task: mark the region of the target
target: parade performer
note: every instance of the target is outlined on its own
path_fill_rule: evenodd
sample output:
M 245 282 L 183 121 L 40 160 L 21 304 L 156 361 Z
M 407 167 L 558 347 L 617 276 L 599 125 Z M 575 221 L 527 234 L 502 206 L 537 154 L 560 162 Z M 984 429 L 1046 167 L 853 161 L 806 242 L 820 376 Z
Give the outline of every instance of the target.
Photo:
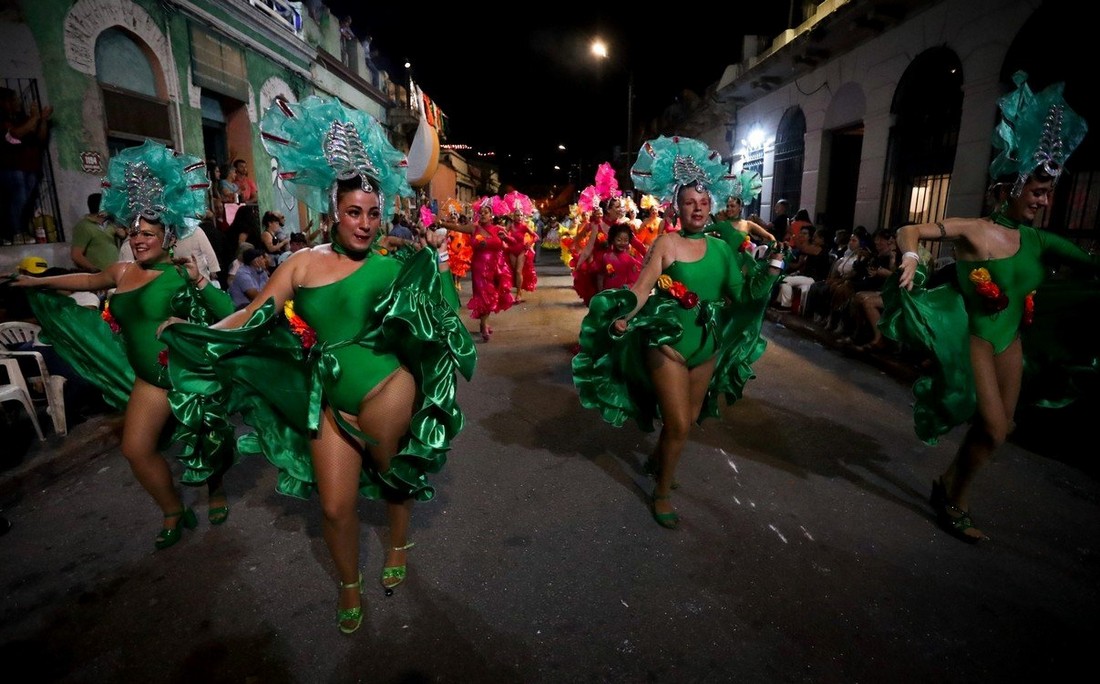
M 223 381 L 248 382 L 235 368 L 242 361 L 267 365 L 261 381 L 252 377 L 253 390 L 293 426 L 309 431 L 309 452 L 295 463 L 280 462 L 280 492 L 307 496 L 314 485 L 320 495 L 323 535 L 339 578 L 338 627 L 346 635 L 357 630 L 362 620 L 358 495 L 385 500 L 390 532 L 380 581 L 389 591 L 406 578 L 412 501 L 432 500 L 434 491 L 426 476 L 442 469 L 451 443 L 464 423 L 456 401 L 456 375 L 471 377 L 476 359 L 472 339 L 447 300 L 437 264 L 446 252 L 443 231 L 422 232 L 417 241 L 435 248 L 387 250 L 379 244 L 383 216 L 393 215 L 397 196 L 410 194 L 403 155 L 391 146 L 381 125 L 370 115 L 315 96 L 295 104 L 278 98 L 261 120 L 261 136 L 287 187 L 314 210 L 333 214 L 330 243 L 299 251 L 278 267 L 263 290 L 246 308 L 205 329 L 176 322 L 161 333 L 172 351 L 200 372 L 206 362 Z M 262 443 L 279 425 L 256 433 Z M 277 445 L 261 444 L 268 455 Z
M 1064 103 L 1061 82 L 1034 94 L 1027 85 L 1025 73 L 1014 74 L 1016 89 L 998 101 L 1002 119 L 995 132 L 994 145 L 1000 152 L 989 167 L 995 206 L 991 215 L 979 218 L 949 218 L 936 222 L 904 226 L 896 233 L 903 263 L 882 291 L 886 311 L 879 325 L 883 334 L 914 349 L 925 350 L 934 361 L 934 371 L 914 384 L 916 434 L 930 445 L 956 425 L 971 423 L 953 461 L 932 485 L 931 502 L 941 529 L 972 544 L 986 538 L 969 516 L 969 493 L 975 477 L 1011 432 L 1019 399 L 1055 406 L 1068 402 L 1100 369 L 1100 353 L 1093 337 L 1079 333 L 1079 315 L 1100 305 L 1100 289 L 1095 282 L 1052 281 L 1044 284 L 1049 265 L 1061 263 L 1096 271 L 1100 266 L 1100 256 L 1090 255 L 1067 240 L 1031 226 L 1040 211 L 1051 205 L 1054 186 L 1068 158 L 1087 133 L 1086 123 Z M 929 267 L 918 251 L 920 240 L 954 242 L 956 281 L 926 290 Z
M 184 505 L 174 483 L 171 467 L 160 452 L 173 442 L 182 444 L 183 484 L 208 486 L 209 522 L 221 525 L 230 513 L 221 479 L 233 460 L 233 427 L 226 421 L 203 421 L 202 403 L 224 400 L 224 396 L 188 393 L 177 387 L 164 344 L 155 339 L 157 327 L 171 315 L 206 325 L 234 311 L 230 298 L 200 275 L 194 259 L 174 261 L 173 246 L 196 230 L 205 211 L 208 184 L 202 159 L 179 155 L 160 144 L 147 140 L 142 146 L 125 149 L 110 160 L 102 198 L 102 210 L 129 227 L 129 242 L 135 260 L 112 264 L 99 273 L 16 279 L 13 286 L 84 291 L 115 289 L 102 313 L 79 306 L 71 298 L 51 293 L 31 293 L 30 302 L 44 333 L 61 357 L 102 390 L 109 403 L 125 411 L 121 447 L 134 475 L 163 513 L 163 529 L 155 536 L 155 549 L 164 549 L 178 543 L 183 528 L 194 528 L 198 522 L 193 511 Z M 176 430 L 165 430 L 173 422 Z
M 750 204 L 760 195 L 763 183 L 759 173 L 752 171 L 743 171 L 735 176 L 733 183 L 733 192 L 726 200 L 725 209 L 716 225 L 719 230 L 724 230 L 727 225 L 738 231 L 745 236 L 744 240 L 751 243 L 753 237 L 765 244 L 775 243 L 776 239 L 767 229 L 754 221 L 742 217 L 743 206 Z
M 676 467 L 693 421 L 718 416 L 718 397 L 724 395 L 728 404 L 739 398 L 746 382 L 753 376 L 751 365 L 765 349 L 759 331 L 749 340 L 733 327 L 730 309 L 765 301 L 776 279 L 778 262 L 770 267 L 764 262 L 746 276 L 738 266 L 730 246 L 720 239 L 706 234 L 713 204 L 730 194 L 730 180 L 719 155 L 690 137 L 661 137 L 643 144 L 631 173 L 635 188 L 675 202 L 681 219 L 681 231 L 658 238 L 648 253 L 642 272 L 632 288 L 604 291 L 595 296 L 581 325 L 580 352 L 573 358 L 573 377 L 583 406 L 599 410 L 606 421 L 618 427 L 632 417 L 644 431 L 653 431 L 653 420 L 661 419 L 662 427 L 652 462 L 658 478 L 651 504 L 653 517 L 663 527 L 676 528 L 679 518 L 669 501 Z
M 478 216 L 476 223 L 464 223 L 440 221 L 441 225 L 449 230 L 469 234 L 473 244 L 473 255 L 471 266 L 472 294 L 466 305 L 473 317 L 479 321 L 479 332 L 484 342 L 489 342 L 492 334 L 489 318 L 491 314 L 503 312 L 513 305 L 511 272 L 504 260 L 504 249 L 506 244 L 510 244 L 511 237 L 494 222 L 494 216 L 507 214 L 507 209 L 499 197 L 485 196 L 472 204 Z
M 581 242 L 579 252 L 572 264 L 575 290 L 586 306 L 599 290 L 597 280 L 603 261 L 603 253 L 610 248 L 608 236 L 611 227 L 622 219 L 621 192 L 611 164 L 605 162 L 598 167 L 594 185 L 586 188 L 582 193 L 578 203 L 583 211 L 591 212 L 583 232 L 578 232 Z
M 466 233 L 455 231 L 449 231 L 449 238 L 448 247 L 450 270 L 455 281 L 456 290 L 461 290 L 460 282 L 470 270 L 473 252 L 470 236 Z M 437 220 L 441 226 L 443 221 L 458 222 L 466 222 L 463 205 L 453 198 L 449 198 L 442 206 Z
M 535 268 L 535 246 L 539 238 L 531 222 L 531 217 L 535 211 L 533 202 L 525 195 L 514 191 L 506 194 L 503 199 L 508 208 L 512 222 L 509 234 L 511 239 L 504 248 L 505 259 L 511 271 L 515 293 L 514 298 L 515 303 L 523 303 L 522 291 L 533 292 L 537 286 L 537 274 Z

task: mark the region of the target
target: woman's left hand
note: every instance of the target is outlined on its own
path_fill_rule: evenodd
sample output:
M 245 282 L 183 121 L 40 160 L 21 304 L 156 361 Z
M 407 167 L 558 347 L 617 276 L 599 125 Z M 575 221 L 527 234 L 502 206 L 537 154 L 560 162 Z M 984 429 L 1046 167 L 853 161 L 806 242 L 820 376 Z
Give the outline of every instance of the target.
M 201 273 L 200 273 L 195 255 L 192 255 L 188 258 L 177 258 L 172 261 L 178 266 L 183 266 L 187 271 L 189 279 L 192 283 L 199 281 L 202 277 Z
M 176 323 L 186 323 L 186 320 L 178 317 L 170 317 L 159 325 L 156 331 L 156 337 L 159 338 L 163 331 L 168 327 Z

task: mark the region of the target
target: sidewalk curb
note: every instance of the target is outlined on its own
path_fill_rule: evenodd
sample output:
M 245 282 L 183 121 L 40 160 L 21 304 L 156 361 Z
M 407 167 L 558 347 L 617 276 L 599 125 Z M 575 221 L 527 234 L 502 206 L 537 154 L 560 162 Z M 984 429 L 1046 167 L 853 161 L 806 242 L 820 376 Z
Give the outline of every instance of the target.
M 93 416 L 73 428 L 64 437 L 49 433 L 45 442 L 35 441 L 25 455 L 22 463 L 0 472 L 0 503 L 20 498 L 20 491 L 26 483 L 55 479 L 118 447 L 120 443 L 122 414 L 113 412 Z

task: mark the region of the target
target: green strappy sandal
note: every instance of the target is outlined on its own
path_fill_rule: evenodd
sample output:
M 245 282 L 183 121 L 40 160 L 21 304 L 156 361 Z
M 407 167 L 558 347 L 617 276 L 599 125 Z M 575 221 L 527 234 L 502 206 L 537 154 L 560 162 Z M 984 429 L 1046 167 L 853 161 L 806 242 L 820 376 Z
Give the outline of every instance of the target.
M 655 491 L 652 496 L 651 511 L 654 518 L 659 525 L 668 529 L 676 529 L 679 522 L 679 515 L 674 511 L 665 513 L 661 513 L 656 510 L 656 502 L 660 500 L 667 500 L 671 498 L 670 495 L 658 495 Z
M 970 544 L 976 544 L 989 538 L 982 534 L 978 536 L 967 534 L 968 530 L 976 529 L 968 512 L 952 504 L 948 498 L 946 490 L 941 480 L 934 480 L 930 497 L 930 502 L 935 512 L 938 526 L 952 536 Z
M 380 581 L 382 585 L 385 589 L 393 589 L 404 581 L 407 575 L 407 565 L 402 565 L 398 566 L 388 566 L 383 568 Z M 393 547 L 393 551 L 402 551 L 407 550 L 415 546 L 415 542 L 410 542 L 405 545 L 400 547 Z
M 363 616 L 362 605 L 355 607 L 346 609 L 338 608 L 338 627 L 343 634 L 351 634 L 358 630 L 361 625 Z M 362 593 L 362 573 L 360 573 L 358 581 L 351 583 L 343 583 L 339 584 L 340 590 L 351 589 L 357 589 L 360 594 Z
M 170 547 L 177 543 L 181 537 L 183 528 L 189 529 L 193 529 L 197 527 L 197 517 L 191 508 L 187 508 L 174 513 L 164 515 L 165 520 L 176 517 L 179 518 L 174 528 L 165 527 L 160 531 L 155 539 L 155 548 L 159 551 Z

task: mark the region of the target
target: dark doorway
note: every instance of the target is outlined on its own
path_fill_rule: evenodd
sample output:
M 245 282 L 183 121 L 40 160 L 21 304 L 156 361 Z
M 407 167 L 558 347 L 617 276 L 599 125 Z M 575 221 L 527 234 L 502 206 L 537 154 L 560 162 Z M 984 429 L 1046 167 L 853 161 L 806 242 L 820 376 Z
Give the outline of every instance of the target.
M 825 206 L 827 219 L 826 226 L 832 230 L 847 228 L 853 228 L 854 217 L 864 132 L 863 123 L 852 126 L 833 130 L 830 134 L 829 172 Z

